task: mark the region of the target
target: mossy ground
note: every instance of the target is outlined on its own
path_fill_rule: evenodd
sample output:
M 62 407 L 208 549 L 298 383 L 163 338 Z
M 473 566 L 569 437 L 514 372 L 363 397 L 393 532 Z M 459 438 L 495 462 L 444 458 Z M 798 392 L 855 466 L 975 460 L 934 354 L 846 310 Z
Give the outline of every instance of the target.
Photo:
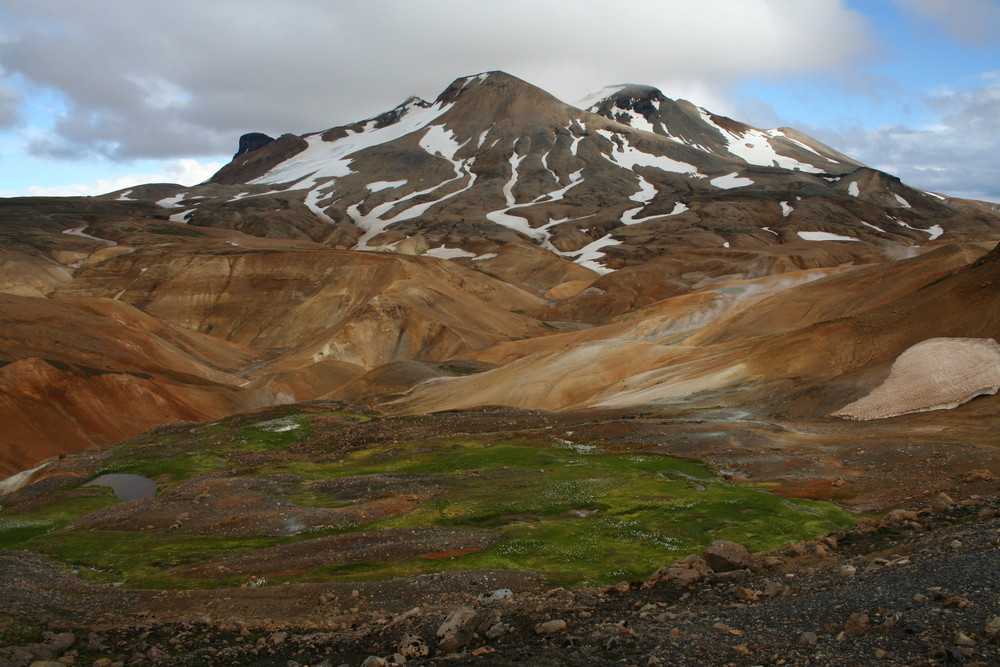
M 312 433 L 310 423 L 314 415 L 295 414 L 236 427 L 227 419 L 196 430 L 194 434 L 187 433 L 160 437 L 150 442 L 130 443 L 115 447 L 98 474 L 115 473 L 128 473 L 146 476 L 168 486 L 209 471 L 224 470 L 234 466 L 226 455 L 238 452 L 268 452 L 284 448 L 297 443 Z
M 803 500 L 787 501 L 761 487 L 728 483 L 716 477 L 708 466 L 688 460 L 568 441 L 534 431 L 519 437 L 477 437 L 420 440 L 354 448 L 333 461 L 320 444 L 315 457 L 287 456 L 281 451 L 312 435 L 313 414 L 295 414 L 253 423 L 224 421 L 179 434 L 117 447 L 98 472 L 132 472 L 160 480 L 162 497 L 174 483 L 203 474 L 279 475 L 302 480 L 301 490 L 285 499 L 302 506 L 337 507 L 354 502 L 331 493 L 309 492 L 308 480 L 381 475 L 433 475 L 438 491 L 405 514 L 361 525 L 336 526 L 291 537 L 224 538 L 208 535 L 180 535 L 163 531 L 58 530 L 74 518 L 117 501 L 109 493 L 71 489 L 29 509 L 4 511 L 0 520 L 0 548 L 26 548 L 43 552 L 80 567 L 89 578 L 146 587 L 228 586 L 240 582 L 226 579 L 186 581 L 171 574 L 174 568 L 222 556 L 338 532 L 440 526 L 496 531 L 498 540 L 483 551 L 461 555 L 440 554 L 389 563 L 373 557 L 360 562 L 340 563 L 281 579 L 304 581 L 363 580 L 455 569 L 500 568 L 538 570 L 560 585 L 575 586 L 644 579 L 659 566 L 702 549 L 714 539 L 730 539 L 758 552 L 851 526 L 853 517 L 834 504 Z M 257 466 L 234 468 L 232 457 L 254 451 L 264 457 Z

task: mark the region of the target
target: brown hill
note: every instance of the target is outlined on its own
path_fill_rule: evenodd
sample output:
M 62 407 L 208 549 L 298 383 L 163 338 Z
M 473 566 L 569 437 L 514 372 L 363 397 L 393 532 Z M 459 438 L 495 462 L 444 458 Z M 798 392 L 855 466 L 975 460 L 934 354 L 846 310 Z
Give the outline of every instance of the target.
M 0 358 L 5 364 L 4 417 L 24 423 L 0 435 L 9 470 L 37 461 L 26 442 L 38 440 L 37 456 L 90 443 L 102 443 L 170 420 L 208 419 L 259 405 L 340 397 L 411 413 L 492 404 L 554 409 L 718 402 L 825 415 L 874 386 L 898 353 L 927 336 L 993 336 L 975 311 L 993 312 L 961 281 L 982 268 L 957 270 L 998 238 L 1000 217 L 994 206 L 919 191 L 791 129 L 760 130 L 644 86 L 613 86 L 578 109 L 502 71 L 458 78 L 431 103 L 414 98 L 372 118 L 314 133 L 250 143 L 209 182 L 195 187 L 151 183 L 95 198 L 22 198 L 0 202 Z M 113 404 L 129 406 L 114 427 L 92 417 Z
M 506 366 L 469 378 L 437 379 L 418 385 L 410 394 L 386 406 L 407 413 L 495 404 L 560 410 L 588 406 L 618 407 L 690 401 L 692 395 L 704 401 L 723 400 L 740 405 L 787 405 L 774 391 L 814 396 L 807 409 L 815 415 L 815 395 L 824 395 L 821 415 L 834 409 L 846 384 L 859 394 L 870 388 L 874 378 L 853 376 L 882 368 L 913 343 L 938 336 L 994 337 L 990 306 L 950 313 L 956 302 L 966 303 L 970 284 L 990 284 L 994 280 L 981 272 L 997 271 L 996 250 L 970 266 L 963 266 L 975 249 L 955 246 L 886 267 L 842 270 L 821 278 L 827 270 L 718 285 L 694 294 L 676 297 L 634 312 L 615 323 L 578 332 L 501 345 L 477 354 L 476 358 Z M 837 389 L 823 389 L 832 382 Z

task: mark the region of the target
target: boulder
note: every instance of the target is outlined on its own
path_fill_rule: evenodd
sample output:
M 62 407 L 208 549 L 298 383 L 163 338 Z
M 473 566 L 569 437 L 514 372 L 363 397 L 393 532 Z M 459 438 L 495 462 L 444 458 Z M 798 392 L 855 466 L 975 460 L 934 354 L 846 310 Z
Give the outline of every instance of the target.
M 712 570 L 703 559 L 694 555 L 690 555 L 682 561 L 677 561 L 654 572 L 643 587 L 649 587 L 662 582 L 682 586 L 686 586 L 703 578 Z
M 931 509 L 936 513 L 943 514 L 948 512 L 956 504 L 954 499 L 946 493 L 942 492 L 935 497 L 931 505 Z
M 420 658 L 429 655 L 429 648 L 425 641 L 418 635 L 408 634 L 403 636 L 398 646 L 398 653 L 407 658 Z
M 648 581 L 649 584 L 664 582 L 681 586 L 685 586 L 697 581 L 703 577 L 701 573 L 692 569 L 673 565 L 663 567 L 652 574 Z
M 715 540 L 704 551 L 704 561 L 716 572 L 726 572 L 748 568 L 751 564 L 751 555 L 745 547 L 737 543 L 724 540 Z
M 535 632 L 538 634 L 556 634 L 566 629 L 567 625 L 565 621 L 561 619 L 557 619 L 539 623 L 535 627 Z

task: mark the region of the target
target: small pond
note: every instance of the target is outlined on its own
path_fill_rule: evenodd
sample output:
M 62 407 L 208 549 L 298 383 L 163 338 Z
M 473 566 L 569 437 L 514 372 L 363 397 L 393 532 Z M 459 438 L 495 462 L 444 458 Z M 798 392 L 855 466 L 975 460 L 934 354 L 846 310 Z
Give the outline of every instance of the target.
M 82 485 L 83 486 L 103 486 L 110 487 L 117 498 L 126 500 L 150 498 L 154 497 L 157 491 L 157 486 L 154 481 L 142 475 L 132 474 L 111 473 L 102 475 Z

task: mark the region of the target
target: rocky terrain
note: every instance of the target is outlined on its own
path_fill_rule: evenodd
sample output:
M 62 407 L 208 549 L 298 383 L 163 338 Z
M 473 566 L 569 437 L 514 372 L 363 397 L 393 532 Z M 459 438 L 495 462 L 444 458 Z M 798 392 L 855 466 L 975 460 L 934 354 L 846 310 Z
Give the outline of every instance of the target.
M 791 128 L 759 130 L 643 85 L 612 86 L 572 106 L 502 71 L 458 78 L 432 102 L 413 98 L 379 116 L 303 136 L 245 134 L 231 163 L 202 185 L 147 184 L 97 197 L 0 199 L 0 602 L 0 664 L 403 664 L 993 664 L 998 657 L 997 522 L 997 392 L 1000 387 L 1000 212 L 995 205 L 917 190 Z

